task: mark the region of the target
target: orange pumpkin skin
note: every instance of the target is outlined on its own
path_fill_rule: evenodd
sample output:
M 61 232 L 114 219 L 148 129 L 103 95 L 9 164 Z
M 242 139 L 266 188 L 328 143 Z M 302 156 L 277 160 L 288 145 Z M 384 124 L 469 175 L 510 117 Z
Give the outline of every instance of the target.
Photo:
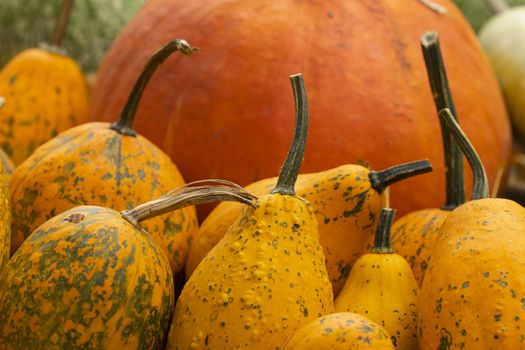
M 66 210 L 82 204 L 98 205 L 119 210 L 130 209 L 134 206 L 160 196 L 167 192 L 184 184 L 184 180 L 170 158 L 150 142 L 141 136 L 125 136 L 111 129 L 107 123 L 87 123 L 64 132 L 37 149 L 34 154 L 18 167 L 12 175 L 10 181 L 10 195 L 12 206 L 12 240 L 11 253 L 13 254 L 33 230 L 50 218 Z M 143 226 L 163 249 L 175 274 L 183 268 L 186 260 L 190 238 L 198 228 L 195 207 L 187 207 L 144 221 Z
M 422 350 L 449 349 L 522 349 L 525 335 L 525 281 L 523 277 L 525 273 L 525 209 L 514 202 L 503 199 L 481 199 L 469 202 L 452 211 L 439 230 L 433 249 L 432 256 L 421 290 L 418 307 L 419 329 L 419 345 Z
M 295 188 L 296 193 L 307 200 L 313 205 L 319 226 L 319 239 L 325 255 L 327 269 L 335 296 L 341 290 L 353 264 L 363 252 L 368 250 L 373 242 L 377 218 L 381 210 L 384 199 L 372 186 L 368 176 L 370 171 L 365 167 L 357 165 L 345 165 L 323 172 L 299 175 Z M 198 232 L 192 241 L 186 269 L 186 276 L 189 277 L 200 262 L 206 255 L 220 240 L 224 236 L 243 208 L 241 204 L 224 202 L 218 205 L 202 224 Z M 269 194 L 275 186 L 277 177 L 260 181 L 247 186 L 246 190 L 256 195 Z
M 210 177 L 230 179 L 242 185 L 273 176 L 288 146 L 293 121 L 287 117 L 294 111 L 286 79 L 275 79 L 296 71 L 302 71 L 308 81 L 310 101 L 311 128 L 302 172 L 315 172 L 364 159 L 381 168 L 415 159 L 428 158 L 434 166 L 434 174 L 429 178 L 414 179 L 398 185 L 392 192 L 392 206 L 398 208 L 400 216 L 417 209 L 440 206 L 444 189 L 442 145 L 435 139 L 440 133 L 420 47 L 420 36 L 431 28 L 439 33 L 451 88 L 462 125 L 478 150 L 492 182 L 499 167 L 510 155 L 511 132 L 503 100 L 496 80 L 471 28 L 450 0 L 442 0 L 438 3 L 447 9 L 447 14 L 438 14 L 415 0 L 401 1 L 266 1 L 262 0 L 194 1 L 149 1 L 114 42 L 102 63 L 93 93 L 91 117 L 113 120 L 118 116 L 136 76 L 153 49 L 172 37 L 184 37 L 202 49 L 200 53 L 188 60 L 178 58 L 165 63 L 151 83 L 139 109 L 136 129 L 165 150 L 174 160 L 188 181 Z M 258 166 L 247 167 L 254 159 Z M 239 144 L 247 146 L 238 153 Z M 152 116 L 148 121 L 140 115 Z
M 395 252 L 403 257 L 409 264 L 419 287 L 422 285 L 423 279 L 429 263 L 431 256 L 432 247 L 436 238 L 439 228 L 448 216 L 451 211 L 434 208 L 432 209 L 426 209 L 407 214 L 395 222 L 392 227 L 392 246 Z
M 33 233 L 8 263 L 0 287 L 0 349 L 162 349 L 169 325 L 174 306 L 173 280 L 167 259 L 151 237 L 123 219 L 118 212 L 101 207 L 83 206 L 63 213 L 46 222 Z
M 68 56 L 43 49 L 34 48 L 23 51 L 14 57 L 3 69 L 0 73 L 0 95 L 6 96 L 6 103 L 0 111 L 0 130 L 1 146 L 17 166 L 25 159 L 30 156 L 37 147 L 55 136 L 60 132 L 84 122 L 88 121 L 89 95 L 86 82 L 79 66 Z
M 5 267 L 9 259 L 10 253 L 11 234 L 10 213 L 9 203 L 8 201 L 9 195 L 7 174 L 4 167 L 3 163 L 0 163 L 0 275 Z

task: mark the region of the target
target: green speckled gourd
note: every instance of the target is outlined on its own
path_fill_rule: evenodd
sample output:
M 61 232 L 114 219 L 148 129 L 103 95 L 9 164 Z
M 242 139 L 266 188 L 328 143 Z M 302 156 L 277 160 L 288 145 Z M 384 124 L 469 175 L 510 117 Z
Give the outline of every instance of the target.
M 0 349 L 101 349 L 160 349 L 164 347 L 175 303 L 172 273 L 167 259 L 162 250 L 152 237 L 140 228 L 139 221 L 191 204 L 217 200 L 237 200 L 250 205 L 254 198 L 238 187 L 220 185 L 215 187 L 187 186 L 130 210 L 120 213 L 108 208 L 93 206 L 79 206 L 58 215 L 45 223 L 29 236 L 9 262 L 2 276 L 0 289 Z
M 383 208 L 381 214 L 375 236 L 375 243 L 371 252 L 360 257 L 356 262 L 341 292 L 335 300 L 335 311 L 340 312 L 350 312 L 357 313 L 369 318 L 384 328 L 390 335 L 392 342 L 396 348 L 404 350 L 418 350 L 417 335 L 417 318 L 416 311 L 419 289 L 409 264 L 399 255 L 394 253 L 390 241 L 390 232 L 395 210 Z
M 277 349 L 297 329 L 308 322 L 333 311 L 333 294 L 325 265 L 325 258 L 319 242 L 318 223 L 311 205 L 305 200 L 295 195 L 294 186 L 303 156 L 307 126 L 307 102 L 301 74 L 291 77 L 296 103 L 297 118 L 294 139 L 276 186 L 272 193 L 258 197 L 258 208 L 246 208 L 231 226 L 222 240 L 214 247 L 197 267 L 184 287 L 178 300 L 168 340 L 168 349 Z
M 8 183 L 7 174 L 4 170 L 4 165 L 0 161 L 0 275 L 8 261 L 10 256 L 11 231 L 10 216 L 10 211 L 8 199 L 9 198 Z
M 8 103 L 0 112 L 0 145 L 13 161 L 17 165 L 31 155 L 37 147 L 56 136 L 59 132 L 88 121 L 89 95 L 86 81 L 80 68 L 73 59 L 66 55 L 60 47 L 65 31 L 70 11 L 73 6 L 73 0 L 62 0 L 62 10 L 50 45 L 26 49 L 14 56 L 0 71 L 0 94 L 9 99 Z
M 418 303 L 418 329 L 420 350 L 448 349 L 521 349 L 525 347 L 525 245 L 525 209 L 515 202 L 505 199 L 487 198 L 488 192 L 487 178 L 482 164 L 476 152 L 448 110 L 443 110 L 439 114 L 460 145 L 472 169 L 474 177 L 472 200 L 453 210 L 439 229 L 429 266 L 424 279 Z
M 370 350 L 395 350 L 386 331 L 380 326 L 369 319 L 359 314 L 342 312 L 327 315 L 311 322 L 299 329 L 283 346 L 283 350 L 346 350 L 350 349 L 359 350 L 363 349 Z
M 113 124 L 103 123 L 89 123 L 67 130 L 37 149 L 34 154 L 21 164 L 12 175 L 10 181 L 10 195 L 12 206 L 13 232 L 12 236 L 11 255 L 15 252 L 27 236 L 40 225 L 53 216 L 78 205 L 100 205 L 118 210 L 129 209 L 138 204 L 152 199 L 172 189 L 183 185 L 184 181 L 176 166 L 166 154 L 145 138 L 136 134 L 132 127 L 136 111 L 144 89 L 155 70 L 169 55 L 178 50 L 189 56 L 194 50 L 185 40 L 174 40 L 166 45 L 151 57 L 132 90 L 118 122 Z M 161 246 L 167 256 L 174 274 L 178 272 L 184 267 L 190 240 L 198 226 L 194 207 L 188 207 L 152 219 L 144 223 L 145 227 Z

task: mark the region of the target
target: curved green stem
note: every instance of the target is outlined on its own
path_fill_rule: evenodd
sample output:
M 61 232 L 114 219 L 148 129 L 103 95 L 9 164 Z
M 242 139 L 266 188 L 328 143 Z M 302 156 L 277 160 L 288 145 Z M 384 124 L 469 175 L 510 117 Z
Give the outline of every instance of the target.
M 74 5 L 75 0 L 63 0 L 59 14 L 56 21 L 54 30 L 51 42 L 51 45 L 57 47 L 61 47 L 64 38 L 66 33 L 72 9 Z
M 437 112 L 447 107 L 455 117 L 456 115 L 455 107 L 449 86 L 446 71 L 443 60 L 439 43 L 438 35 L 435 31 L 424 34 L 421 38 L 421 45 L 428 75 L 428 77 Z M 446 187 L 446 199 L 445 204 L 442 209 L 447 210 L 452 210 L 465 203 L 464 169 L 463 164 L 463 156 L 459 147 L 442 122 L 440 122 L 444 152 Z
M 492 13 L 496 15 L 505 11 L 509 9 L 509 6 L 506 0 L 484 0 L 485 5 Z
M 185 55 L 191 55 L 198 49 L 191 47 L 185 40 L 177 39 L 170 42 L 158 51 L 149 59 L 134 86 L 130 94 L 122 112 L 119 120 L 111 125 L 110 128 L 124 135 L 131 136 L 136 136 L 136 133 L 132 126 L 136 113 L 138 105 L 142 96 L 143 92 L 151 77 L 160 64 L 174 52 L 179 51 Z
M 475 149 L 461 129 L 459 125 L 448 109 L 444 109 L 439 112 L 439 117 L 444 123 L 461 148 L 472 170 L 473 176 L 473 186 L 471 198 L 473 200 L 487 198 L 489 193 L 487 176 L 483 165 Z
M 382 192 L 390 185 L 401 180 L 421 174 L 431 172 L 432 170 L 432 164 L 427 160 L 420 160 L 395 166 L 379 171 L 370 171 L 369 176 L 372 186 L 377 192 Z
M 195 181 L 182 186 L 158 198 L 140 205 L 130 210 L 121 211 L 121 216 L 136 227 L 141 221 L 170 212 L 177 209 L 192 205 L 222 201 L 236 201 L 254 207 L 258 207 L 257 198 L 236 184 L 225 180 L 210 179 L 210 180 Z
M 383 254 L 394 253 L 391 245 L 391 228 L 394 218 L 396 210 L 389 208 L 383 208 L 380 216 L 377 228 L 376 228 L 374 245 L 372 249 L 372 253 L 378 253 Z
M 276 186 L 271 193 L 277 193 L 285 195 L 295 195 L 294 187 L 304 156 L 305 145 L 308 128 L 308 102 L 302 74 L 297 74 L 290 77 L 295 99 L 296 121 L 295 129 L 292 143 L 287 155 L 287 157 L 281 169 Z

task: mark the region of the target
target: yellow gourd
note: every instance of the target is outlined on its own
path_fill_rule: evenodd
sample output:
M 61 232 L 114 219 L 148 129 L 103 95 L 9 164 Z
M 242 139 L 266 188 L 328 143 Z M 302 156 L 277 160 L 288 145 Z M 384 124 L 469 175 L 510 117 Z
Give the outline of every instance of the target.
M 283 346 L 283 350 L 344 350 L 353 349 L 358 350 L 362 349 L 373 350 L 393 350 L 394 348 L 386 331 L 380 326 L 369 319 L 359 314 L 342 312 L 330 314 L 322 317 L 309 323 L 298 330 Z
M 418 306 L 418 323 L 419 343 L 421 350 L 450 349 L 525 349 L 525 244 L 525 209 L 515 202 L 505 199 L 487 198 L 488 188 L 486 175 L 478 155 L 448 110 L 440 111 L 440 116 L 460 145 L 471 167 L 474 178 L 472 200 L 453 210 L 439 229 L 433 249 L 433 255 L 422 285 Z
M 333 294 L 324 262 L 325 258 L 319 240 L 318 224 L 311 203 L 295 195 L 294 186 L 303 156 L 307 127 L 308 113 L 306 95 L 301 74 L 291 77 L 295 97 L 297 116 L 294 140 L 280 173 L 277 185 L 271 194 L 261 196 L 257 202 L 259 208 L 250 208 L 242 212 L 223 238 L 198 266 L 184 287 L 177 303 L 168 340 L 168 349 L 276 349 L 297 329 L 308 322 L 333 311 Z
M 417 321 L 416 308 L 419 289 L 413 275 L 409 265 L 400 255 L 393 253 L 390 241 L 390 232 L 395 210 L 391 209 L 383 209 L 381 215 L 375 237 L 375 243 L 371 253 L 364 255 L 357 260 L 341 292 L 335 301 L 335 312 L 354 312 L 367 317 L 381 326 L 390 334 L 392 342 L 396 348 L 407 350 L 417 350 L 417 331 L 416 327 Z
M 399 165 L 380 171 L 372 171 L 361 165 L 347 164 L 321 172 L 299 175 L 295 187 L 297 194 L 313 204 L 319 225 L 320 242 L 324 249 L 326 260 L 326 266 L 335 296 L 341 290 L 352 266 L 362 253 L 368 250 L 373 242 L 374 232 L 380 211 L 385 201 L 383 189 L 393 183 L 408 177 L 430 171 L 432 167 L 428 161 L 417 161 L 411 163 Z M 192 241 L 186 267 L 186 276 L 188 277 L 211 249 L 219 242 L 242 209 L 241 204 L 224 202 L 218 205 L 203 222 Z M 278 178 L 271 178 L 262 180 L 246 186 L 246 190 L 257 195 L 269 194 L 275 186 Z
M 85 79 L 78 64 L 59 48 L 63 37 L 68 15 L 72 6 L 73 0 L 64 0 L 61 15 L 57 24 L 51 46 L 43 46 L 39 48 L 31 48 L 18 53 L 0 72 L 0 94 L 10 99 L 8 104 L 0 111 L 0 145 L 17 166 L 32 153 L 36 148 L 62 131 L 87 121 L 89 104 L 89 94 Z

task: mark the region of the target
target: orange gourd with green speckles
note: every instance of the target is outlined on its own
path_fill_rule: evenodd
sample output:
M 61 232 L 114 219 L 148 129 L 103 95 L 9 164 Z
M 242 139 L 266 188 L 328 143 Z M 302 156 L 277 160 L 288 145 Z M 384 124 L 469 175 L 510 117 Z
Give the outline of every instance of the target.
M 359 350 L 363 349 L 370 350 L 393 350 L 394 348 L 386 331 L 380 326 L 369 319 L 359 314 L 342 312 L 330 314 L 322 317 L 309 323 L 298 330 L 283 346 L 283 350 L 345 350 L 352 349 Z
M 343 289 L 335 301 L 335 311 L 340 312 L 354 312 L 367 317 L 383 327 L 388 332 L 395 347 L 404 350 L 417 350 L 417 321 L 416 308 L 419 289 L 409 265 L 400 255 L 394 253 L 390 241 L 391 225 L 394 217 L 395 209 L 383 209 L 380 216 L 375 238 L 374 246 L 371 252 L 360 257 L 352 269 Z
M 431 170 L 430 164 L 426 160 L 396 166 L 380 171 L 372 171 L 361 165 L 345 165 L 322 172 L 299 175 L 295 188 L 297 194 L 313 204 L 319 226 L 320 242 L 323 247 L 326 260 L 326 266 L 335 296 L 341 290 L 353 264 L 362 253 L 370 248 L 373 240 L 377 217 L 384 202 L 382 191 L 388 185 L 401 179 Z M 219 242 L 241 211 L 241 206 L 234 203 L 221 203 L 215 208 L 201 225 L 198 232 L 192 241 L 186 267 L 186 276 L 190 276 L 209 251 Z M 246 186 L 247 190 L 257 195 L 269 194 L 278 179 L 272 178 L 259 181 Z
M 525 331 L 525 241 L 525 209 L 517 203 L 506 199 L 486 198 L 488 193 L 487 178 L 482 164 L 474 149 L 448 110 L 442 110 L 439 117 L 444 121 L 461 147 L 472 168 L 474 179 L 472 200 L 452 211 L 439 229 L 433 249 L 432 257 L 422 285 L 418 306 L 419 345 L 422 350 L 449 349 L 520 349 L 524 347 Z
M 0 162 L 2 165 L 2 170 L 8 174 L 9 176 L 14 170 L 14 165 L 12 161 L 2 148 L 0 146 Z M 2 109 L 5 103 L 5 102 L 4 98 L 0 96 L 0 110 Z
M 68 15 L 73 1 L 65 0 L 62 13 L 58 22 L 51 46 L 27 49 L 16 55 L 0 72 L 0 94 L 10 99 L 8 104 L 0 111 L 0 145 L 11 158 L 15 164 L 19 164 L 33 153 L 37 147 L 55 136 L 60 132 L 88 120 L 89 96 L 86 82 L 80 68 L 75 61 L 66 55 L 59 47 L 62 40 Z
M 184 287 L 177 303 L 168 340 L 168 349 L 275 349 L 297 329 L 308 322 L 333 311 L 333 294 L 324 262 L 325 258 L 318 237 L 318 225 L 311 203 L 295 195 L 294 186 L 303 157 L 308 121 L 307 101 L 301 74 L 291 77 L 295 98 L 297 115 L 294 139 L 286 160 L 281 170 L 277 184 L 272 193 L 258 198 L 258 208 L 249 208 L 241 213 L 223 238 L 198 266 Z
M 75 206 L 85 204 L 106 206 L 117 210 L 128 209 L 139 203 L 144 202 L 182 185 L 184 181 L 177 168 L 166 154 L 132 129 L 132 124 L 140 98 L 145 87 L 158 65 L 172 53 L 178 50 L 185 54 L 190 54 L 195 50 L 184 40 L 174 40 L 157 52 L 150 60 L 140 75 L 118 122 L 111 125 L 107 123 L 88 123 L 68 130 L 38 148 L 34 154 L 18 167 L 12 175 L 10 182 L 13 228 L 11 252 L 15 252 L 26 237 L 41 224 L 51 217 Z M 144 223 L 144 226 L 158 242 L 167 256 L 174 273 L 180 271 L 185 263 L 190 238 L 197 229 L 197 219 L 194 207 L 188 207 L 152 219 Z
M 238 187 L 229 187 L 222 184 L 216 187 L 186 186 L 150 202 L 120 213 L 111 209 L 95 206 L 79 206 L 62 213 L 41 225 L 23 244 L 7 265 L 0 288 L 0 349 L 163 349 L 175 303 L 172 273 L 167 258 L 153 238 L 137 224 L 149 217 L 193 203 L 217 200 L 237 200 L 253 205 L 254 198 Z
M 11 234 L 10 215 L 10 211 L 8 199 L 9 198 L 8 183 L 7 174 L 4 170 L 2 162 L 0 164 L 0 275 L 3 270 L 9 259 L 10 253 Z
M 8 173 L 4 161 L 0 161 L 0 166 L 0 275 L 9 259 L 10 253 L 11 234 L 10 215 L 10 210 L 8 200 L 9 196 L 8 185 L 8 178 L 7 180 Z M 0 109 L 4 106 L 4 101 L 2 97 L 0 97 Z M 0 148 L 0 159 L 2 159 L 2 152 Z
M 421 210 L 407 214 L 395 222 L 392 227 L 392 245 L 395 251 L 409 262 L 417 282 L 420 287 L 431 256 L 432 247 L 436 238 L 438 229 L 450 213 L 454 209 L 465 202 L 464 178 L 462 153 L 459 147 L 446 129 L 445 125 L 441 124 L 442 135 L 445 159 L 446 191 L 446 202 L 442 208 L 433 208 Z M 448 85 L 447 76 L 440 49 L 437 32 L 430 32 L 422 36 L 421 43 L 429 80 L 437 111 L 447 107 L 455 114 L 454 102 Z

